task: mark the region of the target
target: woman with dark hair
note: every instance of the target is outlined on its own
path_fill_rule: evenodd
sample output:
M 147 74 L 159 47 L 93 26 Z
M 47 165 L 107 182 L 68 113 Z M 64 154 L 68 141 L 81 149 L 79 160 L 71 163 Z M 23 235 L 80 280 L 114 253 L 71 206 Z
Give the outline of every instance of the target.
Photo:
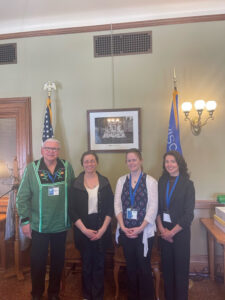
M 122 245 L 124 254 L 126 261 L 128 280 L 128 300 L 151 300 L 155 299 L 154 294 L 154 290 L 150 260 L 156 226 L 155 221 L 158 208 L 158 192 L 157 181 L 152 177 L 143 172 L 142 165 L 142 159 L 141 152 L 137 149 L 131 149 L 127 151 L 126 158 L 127 166 L 130 172 L 118 179 L 116 187 L 114 206 L 118 223 L 116 235 L 116 240 Z
M 113 195 L 110 184 L 107 178 L 98 173 L 96 170 L 98 162 L 98 157 L 96 153 L 92 151 L 87 151 L 82 154 L 81 161 L 84 171 L 75 180 L 71 189 L 69 205 L 69 214 L 74 227 L 74 236 L 75 244 L 81 254 L 82 262 L 82 273 L 83 295 L 86 300 L 103 300 L 104 292 L 104 259 L 106 249 L 112 246 L 112 237 L 110 224 L 113 213 Z
M 168 151 L 163 158 L 163 173 L 159 180 L 158 186 L 159 196 L 159 207 L 157 219 L 157 223 L 161 238 L 160 241 L 161 246 L 162 266 L 164 281 L 165 294 L 166 300 L 188 300 L 188 283 L 190 256 L 190 227 L 194 216 L 195 198 L 195 192 L 193 183 L 189 178 L 189 176 L 186 163 L 182 155 L 176 151 Z

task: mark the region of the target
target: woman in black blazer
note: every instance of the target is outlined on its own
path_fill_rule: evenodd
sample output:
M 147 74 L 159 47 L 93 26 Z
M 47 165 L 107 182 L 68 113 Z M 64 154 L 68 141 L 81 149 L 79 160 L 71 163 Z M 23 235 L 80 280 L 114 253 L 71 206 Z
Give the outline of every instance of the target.
M 157 223 L 160 234 L 160 238 L 162 262 L 162 268 L 164 280 L 165 294 L 166 300 L 188 300 L 188 283 L 190 256 L 190 227 L 194 216 L 195 198 L 195 192 L 193 182 L 189 180 L 189 176 L 186 163 L 182 155 L 176 151 L 168 151 L 163 158 L 163 173 L 158 182 L 159 194 L 159 207 L 157 219 Z
M 108 179 L 96 171 L 98 163 L 98 157 L 94 151 L 88 151 L 83 153 L 81 160 L 84 171 L 75 179 L 70 191 L 69 204 L 69 212 L 71 220 L 74 226 L 74 238 L 75 244 L 81 254 L 82 260 L 82 275 L 83 297 L 87 300 L 103 300 L 104 294 L 104 260 L 106 250 L 112 245 L 111 220 L 114 211 L 113 206 L 113 193 Z

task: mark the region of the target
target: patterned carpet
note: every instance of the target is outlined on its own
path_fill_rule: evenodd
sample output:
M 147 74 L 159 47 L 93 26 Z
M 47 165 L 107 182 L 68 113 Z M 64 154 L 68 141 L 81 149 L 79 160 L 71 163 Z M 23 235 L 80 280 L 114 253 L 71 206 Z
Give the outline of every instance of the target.
M 223 283 L 221 278 L 215 282 L 210 281 L 208 278 L 193 278 L 192 282 L 192 286 L 189 292 L 189 300 L 225 300 L 225 286 Z M 9 279 L 5 279 L 1 273 L 0 275 L 0 300 L 27 300 L 31 299 L 30 294 L 31 283 L 29 274 L 25 274 L 25 280 L 19 281 L 14 277 Z M 66 282 L 65 293 L 61 297 L 62 300 L 82 300 L 81 283 L 81 276 L 80 272 L 71 271 L 67 277 Z M 115 287 L 113 278 L 113 274 L 112 270 L 108 270 L 105 275 L 105 295 L 104 300 L 113 300 L 115 293 Z M 126 275 L 124 271 L 121 271 L 119 277 L 120 287 L 120 291 L 119 300 L 126 300 Z M 160 300 L 164 300 L 163 293 L 163 287 L 161 287 L 160 294 Z M 43 300 L 47 300 L 46 294 L 43 298 Z M 47 280 L 46 285 L 47 287 Z

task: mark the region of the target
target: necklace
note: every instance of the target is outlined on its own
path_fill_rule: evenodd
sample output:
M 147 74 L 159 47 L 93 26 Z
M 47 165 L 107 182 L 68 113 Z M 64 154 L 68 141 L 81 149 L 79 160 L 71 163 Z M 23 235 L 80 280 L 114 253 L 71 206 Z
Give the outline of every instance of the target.
M 93 189 L 97 187 L 99 185 L 97 184 L 87 184 L 86 180 L 84 183 L 85 187 L 89 189 Z
M 97 173 L 96 176 L 92 177 L 88 177 L 84 176 L 84 183 L 85 187 L 90 188 L 88 189 L 93 189 L 99 185 Z
M 136 174 L 134 175 L 135 174 L 131 175 L 133 174 L 130 175 L 132 179 L 132 183 L 131 184 L 133 188 L 135 187 L 139 179 L 141 173 Z
M 135 184 L 138 180 L 141 173 L 136 174 L 134 175 L 135 174 L 131 174 L 132 180 Z

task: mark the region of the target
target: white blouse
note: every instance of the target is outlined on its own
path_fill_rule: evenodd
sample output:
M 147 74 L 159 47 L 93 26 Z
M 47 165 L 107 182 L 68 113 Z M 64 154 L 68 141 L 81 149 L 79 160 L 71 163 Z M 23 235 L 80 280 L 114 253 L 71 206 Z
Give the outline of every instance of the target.
M 158 184 L 156 180 L 154 178 L 147 174 L 146 179 L 146 185 L 147 189 L 148 199 L 146 210 L 146 214 L 144 220 L 148 221 L 148 225 L 144 228 L 142 241 L 144 245 L 144 256 L 147 256 L 148 248 L 148 244 L 147 239 L 153 236 L 156 230 L 156 226 L 155 222 L 158 210 Z M 114 200 L 114 208 L 116 217 L 119 213 L 122 213 L 122 204 L 121 197 L 123 186 L 128 175 L 129 178 L 129 174 L 126 174 L 118 179 L 116 187 L 115 195 Z M 119 230 L 119 222 L 117 225 L 116 237 L 116 241 L 118 244 Z
M 87 187 L 86 188 L 86 189 L 88 193 L 88 214 L 98 213 L 98 191 L 99 185 L 97 185 L 97 186 L 91 189 Z

